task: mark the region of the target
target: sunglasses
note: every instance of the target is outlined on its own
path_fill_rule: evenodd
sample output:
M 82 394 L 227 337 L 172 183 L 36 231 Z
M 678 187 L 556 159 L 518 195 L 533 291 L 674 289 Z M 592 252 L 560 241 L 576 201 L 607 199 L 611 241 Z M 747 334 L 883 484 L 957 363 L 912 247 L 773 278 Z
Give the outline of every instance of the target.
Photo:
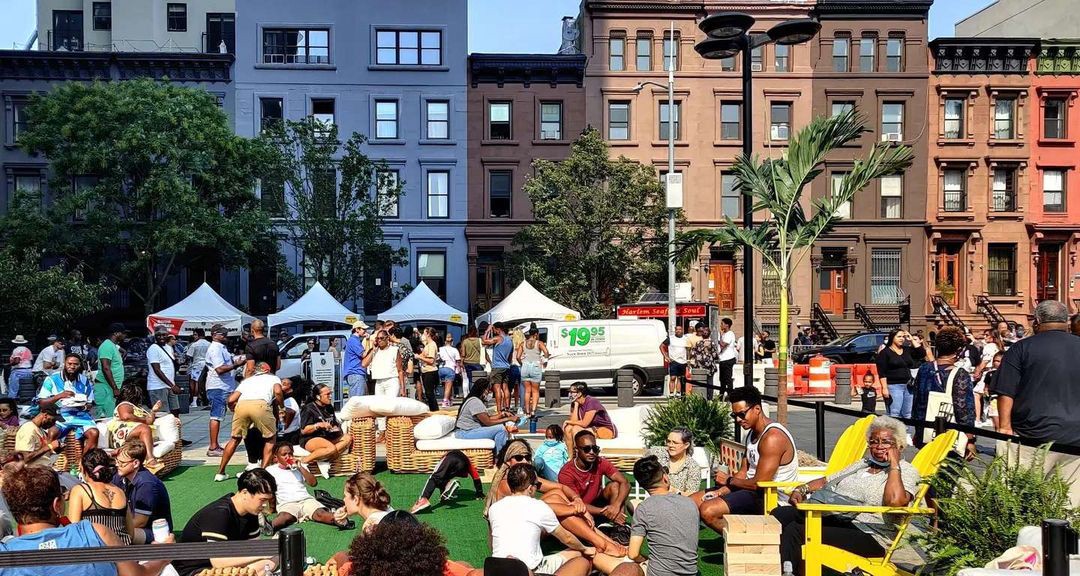
M 515 462 L 524 462 L 529 461 L 529 457 L 526 455 L 514 455 L 509 458 L 510 461 Z
M 600 447 L 596 445 L 585 445 L 587 446 L 577 447 L 577 451 L 578 450 L 585 453 L 591 453 L 600 454 Z
M 869 439 L 867 443 L 870 446 L 890 446 L 894 445 L 894 441 L 890 440 L 878 439 Z
M 732 418 L 737 421 L 740 420 L 745 419 L 748 414 L 753 408 L 749 408 L 744 410 L 736 412 L 732 412 Z

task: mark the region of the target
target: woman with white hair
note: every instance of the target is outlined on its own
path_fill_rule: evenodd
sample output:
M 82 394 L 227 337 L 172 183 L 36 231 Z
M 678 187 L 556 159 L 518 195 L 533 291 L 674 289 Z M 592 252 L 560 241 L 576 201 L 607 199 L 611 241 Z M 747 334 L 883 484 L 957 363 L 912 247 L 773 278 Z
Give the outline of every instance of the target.
M 866 458 L 829 477 L 816 479 L 796 488 L 789 497 L 792 504 L 813 499 L 813 492 L 825 489 L 865 506 L 903 507 L 910 504 L 920 481 L 920 476 L 916 469 L 901 457 L 908 437 L 905 426 L 899 421 L 887 416 L 876 416 L 867 432 L 868 453 Z M 826 515 L 823 519 L 822 539 L 824 544 L 834 546 L 865 557 L 881 557 L 895 533 L 892 518 L 879 514 L 862 513 L 853 520 L 837 515 Z M 780 506 L 771 513 L 782 523 L 781 552 L 782 560 L 792 562 L 796 576 L 801 576 L 804 571 L 801 548 L 805 540 L 805 521 L 803 513 L 793 506 Z M 854 523 L 871 528 L 865 530 Z

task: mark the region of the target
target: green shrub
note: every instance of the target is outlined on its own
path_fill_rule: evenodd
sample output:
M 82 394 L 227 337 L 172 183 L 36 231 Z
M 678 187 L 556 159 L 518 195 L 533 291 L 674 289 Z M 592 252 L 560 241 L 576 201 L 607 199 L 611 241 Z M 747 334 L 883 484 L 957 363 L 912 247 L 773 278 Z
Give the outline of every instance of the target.
M 695 445 L 705 448 L 711 459 L 717 457 L 720 451 L 721 438 L 733 439 L 733 424 L 728 403 L 717 397 L 710 401 L 699 395 L 688 395 L 683 397 L 671 399 L 665 403 L 656 405 L 649 413 L 642 426 L 642 435 L 646 446 L 664 446 L 667 435 L 676 427 L 685 427 L 691 430 Z
M 937 528 L 915 536 L 914 540 L 929 554 L 928 572 L 953 576 L 962 568 L 981 567 L 1014 545 L 1020 528 L 1031 525 L 1039 526 L 1044 519 L 1066 519 L 1076 526 L 1080 520 L 1080 510 L 1070 510 L 1069 491 L 1070 481 L 1063 478 L 1058 468 L 1044 473 L 1045 448 L 1029 463 L 1009 463 L 1003 455 L 988 462 L 981 473 L 976 470 L 984 461 L 973 464 L 948 461 L 930 482 L 937 494 Z

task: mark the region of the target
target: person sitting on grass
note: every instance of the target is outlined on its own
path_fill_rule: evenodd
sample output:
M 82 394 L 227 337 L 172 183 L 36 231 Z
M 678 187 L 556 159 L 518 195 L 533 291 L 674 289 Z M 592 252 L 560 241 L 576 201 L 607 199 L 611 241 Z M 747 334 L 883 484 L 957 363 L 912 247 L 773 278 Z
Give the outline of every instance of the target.
M 143 465 L 147 458 L 146 449 L 141 442 L 134 440 L 126 443 L 119 449 L 115 457 L 117 473 L 111 482 L 123 490 L 130 510 L 133 542 L 139 544 L 154 542 L 152 527 L 153 522 L 159 519 L 165 519 L 171 531 L 173 526 L 169 494 L 163 482 Z
M 539 492 L 543 494 L 542 499 L 552 510 L 564 528 L 599 551 L 614 557 L 626 556 L 626 548 L 595 528 L 596 521 L 587 510 L 584 502 L 575 490 L 567 486 L 540 478 Z M 523 439 L 516 439 L 509 442 L 495 460 L 497 466 L 485 504 L 484 513 L 485 517 L 492 505 L 512 493 L 506 478 L 509 469 L 516 464 L 526 463 L 533 465 L 533 455 L 528 443 Z
M 43 383 L 35 399 L 40 408 L 49 405 L 58 406 L 62 417 L 58 422 L 57 431 L 60 438 L 65 438 L 68 433 L 74 431 L 77 440 L 82 440 L 84 451 L 97 446 L 99 435 L 94 419 L 89 410 L 94 403 L 94 387 L 82 373 L 82 358 L 76 354 L 67 354 L 61 370 L 53 373 Z
M 0 543 L 0 552 L 51 550 L 61 553 L 69 549 L 111 547 L 123 545 L 117 536 L 108 528 L 87 519 L 61 526 L 61 515 L 64 505 L 63 491 L 57 473 L 50 469 L 38 466 L 27 466 L 4 475 L 2 493 L 18 525 L 18 537 L 8 539 Z M 32 566 L 5 569 L 3 573 L 21 576 L 47 576 L 58 574 L 69 576 L 158 576 L 168 564 L 169 560 L 155 560 L 142 563 L 133 561 L 85 563 L 68 565 Z M 170 534 L 166 542 L 173 542 Z
M 335 518 L 338 522 L 345 518 L 355 515 L 364 519 L 361 531 L 368 531 L 378 524 L 385 516 L 394 510 L 390 505 L 391 500 L 390 496 L 384 487 L 372 474 L 365 472 L 359 472 L 351 476 L 346 480 L 344 488 L 344 507 L 336 511 Z
M 301 464 L 305 465 L 316 461 L 324 478 L 329 478 L 330 462 L 350 449 L 353 439 L 350 434 L 344 433 L 335 413 L 331 388 L 324 384 L 316 384 L 312 390 L 313 399 L 301 408 L 300 423 L 300 443 L 309 454 L 301 458 Z
M 273 499 L 276 489 L 275 479 L 264 468 L 242 472 L 237 481 L 238 492 L 225 495 L 207 505 L 193 515 L 183 530 L 180 542 L 212 542 L 249 540 L 257 538 L 261 533 L 259 520 L 261 515 Z M 214 568 L 243 567 L 250 568 L 257 574 L 273 571 L 277 566 L 277 557 L 231 557 L 188 560 L 179 560 L 173 563 L 180 576 L 193 576 L 205 569 Z
M 84 452 L 81 463 L 81 469 L 84 482 L 68 493 L 67 517 L 72 522 L 77 522 L 84 518 L 110 528 L 124 545 L 131 544 L 133 529 L 126 497 L 123 490 L 111 483 L 117 473 L 117 468 L 113 458 L 104 450 L 96 448 Z
M 277 513 L 271 523 L 275 531 L 297 522 L 301 523 L 309 520 L 319 523 L 335 526 L 341 530 L 352 530 L 356 524 L 344 517 L 340 522 L 335 519 L 335 511 L 331 511 L 307 492 L 304 483 L 313 487 L 317 485 L 317 480 L 305 466 L 299 466 L 293 455 L 293 448 L 290 444 L 274 444 L 275 463 L 265 469 L 275 480 L 277 488 L 275 495 L 275 506 Z
M 332 557 L 332 562 L 336 564 L 338 576 L 482 576 L 482 571 L 475 570 L 466 563 L 450 560 L 443 536 L 434 528 L 421 523 L 410 513 L 398 510 L 387 515 L 379 525 L 368 531 L 363 531 L 354 538 L 348 552 L 339 552 Z
M 641 565 L 640 569 L 622 571 L 618 576 L 650 573 L 677 576 L 693 576 L 698 574 L 699 515 L 695 502 L 672 489 L 666 466 L 662 465 L 656 456 L 647 456 L 636 461 L 633 470 L 634 477 L 650 495 L 636 507 L 632 524 L 629 551 L 630 559 Z M 642 550 L 644 543 L 648 544 L 649 556 L 643 555 Z
M 580 494 L 588 512 L 595 517 L 601 517 L 616 524 L 626 524 L 624 508 L 630 489 L 629 481 L 608 460 L 600 456 L 600 449 L 596 442 L 596 436 L 590 430 L 580 430 L 574 439 L 575 449 L 575 457 L 568 465 L 563 466 L 559 474 L 559 482 Z M 608 482 L 605 486 L 603 481 L 606 477 Z
M 276 438 L 278 418 L 274 415 L 274 406 L 283 406 L 284 402 L 280 378 L 270 372 L 270 366 L 264 362 L 257 365 L 255 375 L 244 379 L 230 395 L 227 400 L 228 405 L 234 410 L 230 439 L 226 445 L 214 481 L 225 481 L 228 477 L 224 470 L 240 442 L 246 434 L 259 434 L 264 440 L 262 462 L 264 468 L 269 466 Z
M 569 461 L 569 455 L 564 440 L 564 432 L 561 426 L 557 424 L 552 424 L 545 430 L 545 442 L 536 450 L 534 465 L 541 477 L 550 481 L 557 482 L 559 473 L 564 465 Z
M 107 427 L 110 443 L 110 448 L 118 449 L 129 440 L 136 440 L 142 442 L 147 454 L 146 466 L 152 470 L 157 468 L 161 465 L 153 455 L 156 412 L 162 408 L 162 404 L 159 400 L 147 411 L 146 407 L 146 395 L 141 386 L 126 386 L 121 389 L 117 397 L 118 403 L 113 413 L 113 419 L 108 422 Z
M 415 514 L 430 507 L 429 499 L 437 487 L 441 492 L 440 499 L 444 502 L 452 500 L 459 487 L 459 483 L 456 478 L 472 477 L 476 499 L 484 498 L 483 486 L 478 472 L 466 454 L 459 450 L 452 450 L 442 458 L 426 482 L 421 495 L 410 511 Z

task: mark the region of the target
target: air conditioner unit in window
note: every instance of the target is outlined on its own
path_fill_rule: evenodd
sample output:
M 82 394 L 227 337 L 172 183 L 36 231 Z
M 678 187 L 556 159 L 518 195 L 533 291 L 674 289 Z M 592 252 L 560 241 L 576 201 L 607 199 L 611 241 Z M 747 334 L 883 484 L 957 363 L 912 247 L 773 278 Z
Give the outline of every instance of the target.
M 882 139 L 883 141 L 892 142 L 902 142 L 902 134 L 898 133 L 884 133 Z
M 787 126 L 771 126 L 771 140 L 789 140 L 789 131 Z
M 762 63 L 752 63 L 751 66 L 752 71 L 757 72 L 763 71 L 763 67 Z

